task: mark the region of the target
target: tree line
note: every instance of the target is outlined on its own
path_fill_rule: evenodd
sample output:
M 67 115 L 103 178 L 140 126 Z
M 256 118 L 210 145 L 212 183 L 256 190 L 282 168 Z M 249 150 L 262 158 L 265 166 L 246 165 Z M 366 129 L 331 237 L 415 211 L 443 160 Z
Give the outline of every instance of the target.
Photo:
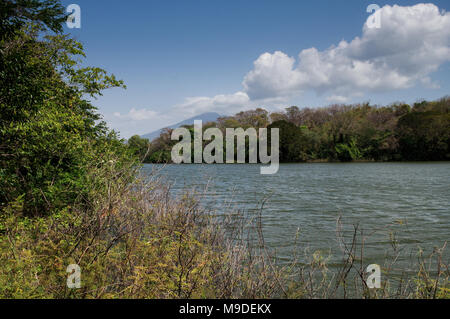
M 238 113 L 233 116 L 222 117 L 203 126 L 203 130 L 213 127 L 221 129 L 224 134 L 226 128 L 280 128 L 280 162 L 295 162 L 336 161 L 344 162 L 357 161 L 443 161 L 450 160 L 450 97 L 447 96 L 435 101 L 421 101 L 410 105 L 403 103 L 396 103 L 386 106 L 369 105 L 369 103 L 349 105 L 333 105 L 326 107 L 301 109 L 296 106 L 290 107 L 281 112 L 269 112 L 262 108 Z M 171 163 L 171 149 L 177 142 L 171 140 L 172 129 L 164 129 L 158 138 L 151 142 L 136 135 L 129 139 L 128 144 L 131 150 L 146 163 Z M 194 126 L 184 126 L 192 132 Z

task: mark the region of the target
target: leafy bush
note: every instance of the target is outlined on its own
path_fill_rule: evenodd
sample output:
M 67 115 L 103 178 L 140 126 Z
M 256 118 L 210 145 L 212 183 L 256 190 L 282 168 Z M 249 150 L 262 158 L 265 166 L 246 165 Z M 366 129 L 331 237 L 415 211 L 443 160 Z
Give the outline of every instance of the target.
M 80 58 L 84 57 L 82 45 L 65 35 L 49 33 L 45 26 L 51 26 L 53 30 L 59 31 L 64 8 L 55 1 L 36 1 L 32 0 L 18 2 L 9 0 L 1 5 L 6 6 L 10 16 L 2 16 L 2 27 L 8 27 L 9 33 L 0 40 L 0 207 L 23 198 L 23 213 L 30 216 L 41 216 L 49 213 L 54 209 L 60 209 L 74 204 L 80 200 L 89 206 L 89 198 L 88 194 L 90 185 L 86 183 L 88 167 L 93 161 L 102 166 L 113 158 L 108 156 L 114 155 L 114 160 L 122 162 L 135 161 L 132 155 L 117 138 L 113 132 L 109 132 L 100 120 L 95 108 L 86 97 L 94 97 L 101 94 L 102 90 L 113 87 L 124 87 L 122 82 L 98 68 L 80 66 Z

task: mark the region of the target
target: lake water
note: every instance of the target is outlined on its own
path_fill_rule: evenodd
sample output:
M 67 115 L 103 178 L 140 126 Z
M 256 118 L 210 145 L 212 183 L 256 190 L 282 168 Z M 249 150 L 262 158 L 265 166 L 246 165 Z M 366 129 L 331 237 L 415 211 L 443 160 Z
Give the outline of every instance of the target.
M 336 233 L 338 216 L 342 216 L 343 223 L 348 226 L 359 223 L 366 236 L 366 261 L 381 264 L 391 248 L 390 234 L 394 232 L 403 255 L 414 254 L 419 247 L 431 254 L 434 247 L 440 247 L 450 239 L 450 163 L 369 163 L 281 164 L 278 175 L 259 175 L 259 165 L 168 165 L 159 174 L 164 175 L 171 184 L 175 194 L 187 189 L 196 188 L 199 192 L 208 186 L 204 203 L 220 214 L 231 201 L 234 207 L 250 214 L 260 207 L 262 200 L 267 199 L 262 212 L 265 238 L 269 247 L 275 249 L 280 260 L 288 260 L 292 255 L 294 250 L 301 254 L 306 247 L 313 251 L 319 250 L 332 256 L 329 263 L 338 265 L 342 259 Z M 147 165 L 142 169 L 147 173 L 162 166 L 156 165 Z M 294 239 L 299 228 L 300 236 L 296 247 Z

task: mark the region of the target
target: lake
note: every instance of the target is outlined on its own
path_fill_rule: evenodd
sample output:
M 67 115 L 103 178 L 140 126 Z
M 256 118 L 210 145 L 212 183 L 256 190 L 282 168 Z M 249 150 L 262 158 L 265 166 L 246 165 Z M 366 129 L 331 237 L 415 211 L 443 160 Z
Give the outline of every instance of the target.
M 263 200 L 267 199 L 262 214 L 264 233 L 268 246 L 276 251 L 280 260 L 287 260 L 292 256 L 294 251 L 301 254 L 307 248 L 311 251 L 319 250 L 325 254 L 330 254 L 330 266 L 339 265 L 342 259 L 336 233 L 338 219 L 340 215 L 345 226 L 345 234 L 351 236 L 351 225 L 359 223 L 367 238 L 365 242 L 367 262 L 383 264 L 383 260 L 392 248 L 391 239 L 395 236 L 403 257 L 398 258 L 400 262 L 406 262 L 406 255 L 415 254 L 420 247 L 430 254 L 434 247 L 440 247 L 450 239 L 450 163 L 362 163 L 282 164 L 277 175 L 259 175 L 259 165 L 167 165 L 160 173 L 171 183 L 175 195 L 185 190 L 195 188 L 200 192 L 208 186 L 204 200 L 204 205 L 213 208 L 218 215 L 232 202 L 234 207 L 250 214 L 259 208 Z M 148 173 L 161 165 L 144 165 L 143 172 Z M 294 245 L 296 234 L 299 229 L 298 245 Z

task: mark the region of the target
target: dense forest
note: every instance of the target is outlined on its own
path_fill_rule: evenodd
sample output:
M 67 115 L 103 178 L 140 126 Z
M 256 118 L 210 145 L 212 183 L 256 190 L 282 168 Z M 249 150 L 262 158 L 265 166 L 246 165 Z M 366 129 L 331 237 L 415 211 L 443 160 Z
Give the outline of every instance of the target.
M 368 104 L 344 105 L 333 105 L 328 107 L 300 109 L 294 105 L 283 112 L 270 113 L 261 108 L 239 113 L 233 116 L 219 118 L 217 122 L 207 123 L 202 129 L 214 127 L 220 128 L 225 135 L 225 128 L 280 128 L 280 162 L 351 161 L 439 161 L 450 160 L 450 97 L 446 97 L 433 102 L 421 101 L 412 106 L 402 103 L 398 103 L 381 107 Z M 171 147 L 177 142 L 171 141 L 171 129 L 165 129 L 157 139 L 151 142 L 134 135 L 128 142 L 130 146 L 139 157 L 149 163 L 163 163 L 170 162 Z M 193 131 L 193 126 L 186 127 Z M 227 153 L 224 148 L 224 158 Z

